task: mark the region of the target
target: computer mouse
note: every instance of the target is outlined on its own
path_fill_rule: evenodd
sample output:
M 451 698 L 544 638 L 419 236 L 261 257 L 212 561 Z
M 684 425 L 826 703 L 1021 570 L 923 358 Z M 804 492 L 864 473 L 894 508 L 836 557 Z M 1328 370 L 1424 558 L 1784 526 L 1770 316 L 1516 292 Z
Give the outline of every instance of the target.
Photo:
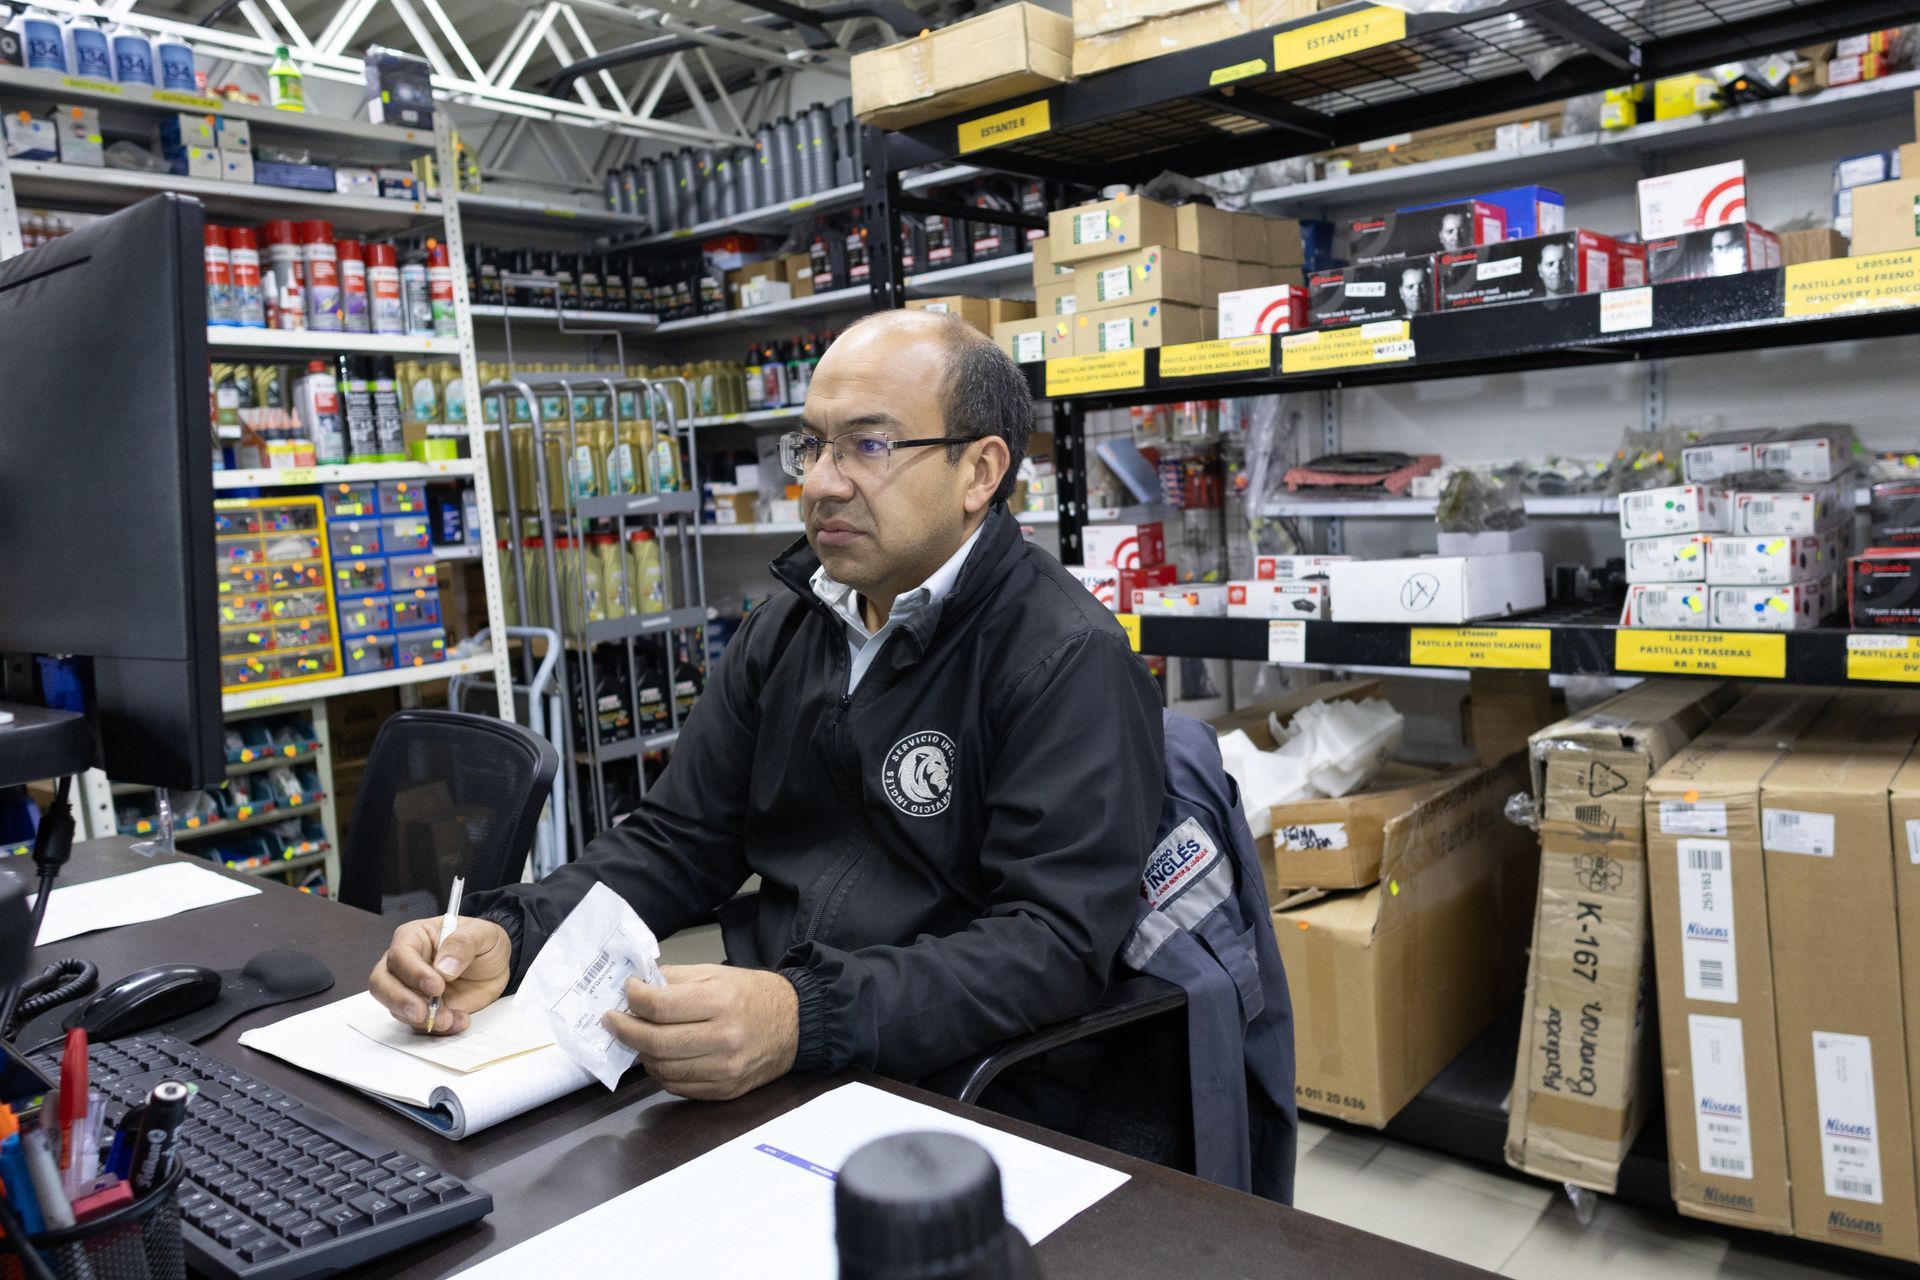
M 221 994 L 222 974 L 204 966 L 189 964 L 168 964 L 140 970 L 102 988 L 63 1021 L 66 1028 L 85 1027 L 91 1041 L 109 1041 L 171 1021 L 212 1004 Z

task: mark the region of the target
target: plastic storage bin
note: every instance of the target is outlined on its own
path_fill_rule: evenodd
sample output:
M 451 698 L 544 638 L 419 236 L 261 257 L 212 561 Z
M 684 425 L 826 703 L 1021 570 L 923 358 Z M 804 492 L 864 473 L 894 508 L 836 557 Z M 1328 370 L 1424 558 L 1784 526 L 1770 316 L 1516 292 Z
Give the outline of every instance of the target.
M 440 599 L 437 590 L 421 588 L 410 592 L 393 594 L 390 601 L 393 626 L 398 630 L 441 625 L 442 620 Z
M 344 663 L 347 674 L 351 675 L 392 669 L 395 649 L 394 637 L 390 634 L 369 634 L 352 638 L 344 642 Z
M 328 542 L 331 555 L 335 558 L 381 555 L 386 549 L 383 540 L 383 522 L 375 519 L 331 521 L 328 527 Z
M 371 481 L 328 485 L 322 492 L 326 515 L 329 520 L 339 518 L 363 518 L 375 516 L 378 512 L 378 485 Z
M 392 556 L 388 561 L 388 590 L 395 592 L 410 592 L 417 589 L 430 588 L 437 589 L 438 582 L 435 557 L 429 554 L 417 556 Z
M 387 516 L 381 520 L 384 550 L 390 555 L 431 553 L 431 519 L 425 515 Z
M 427 492 L 425 482 L 414 480 L 389 480 L 378 482 L 377 491 L 378 513 L 384 516 L 425 513 L 427 509 Z
M 387 597 L 342 598 L 340 605 L 340 620 L 342 636 L 354 636 L 391 631 L 395 625 L 392 608 Z
M 395 667 L 416 667 L 444 660 L 446 644 L 443 629 L 438 626 L 395 634 Z
M 222 626 L 252 626 L 267 622 L 273 615 L 273 597 L 265 594 L 254 595 L 229 596 L 219 601 L 218 614 Z
M 346 598 L 386 594 L 390 589 L 389 562 L 382 557 L 342 559 L 334 563 L 334 588 L 338 598 Z
M 317 556 L 312 559 L 269 564 L 265 566 L 266 584 L 269 590 L 277 592 L 324 590 L 326 583 L 326 573 L 322 560 Z

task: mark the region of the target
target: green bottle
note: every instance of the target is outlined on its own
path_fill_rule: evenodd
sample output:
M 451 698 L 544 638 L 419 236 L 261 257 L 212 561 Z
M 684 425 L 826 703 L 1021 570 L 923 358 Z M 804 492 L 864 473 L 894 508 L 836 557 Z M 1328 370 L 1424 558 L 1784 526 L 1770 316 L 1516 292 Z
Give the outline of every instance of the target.
M 288 48 L 283 45 L 276 47 L 274 60 L 269 69 L 268 76 L 271 106 L 276 109 L 304 113 L 304 97 L 301 73 L 290 57 Z

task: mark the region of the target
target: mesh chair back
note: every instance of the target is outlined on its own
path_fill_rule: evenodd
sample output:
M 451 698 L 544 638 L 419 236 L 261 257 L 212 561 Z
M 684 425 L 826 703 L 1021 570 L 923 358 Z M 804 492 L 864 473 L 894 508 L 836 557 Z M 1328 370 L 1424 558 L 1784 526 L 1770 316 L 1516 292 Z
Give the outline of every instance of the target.
M 454 712 L 403 711 L 386 720 L 373 744 L 345 846 L 339 900 L 399 921 L 442 914 L 454 876 L 464 876 L 468 892 L 492 889 L 519 879 L 560 761 L 553 745 L 523 727 L 485 716 Z

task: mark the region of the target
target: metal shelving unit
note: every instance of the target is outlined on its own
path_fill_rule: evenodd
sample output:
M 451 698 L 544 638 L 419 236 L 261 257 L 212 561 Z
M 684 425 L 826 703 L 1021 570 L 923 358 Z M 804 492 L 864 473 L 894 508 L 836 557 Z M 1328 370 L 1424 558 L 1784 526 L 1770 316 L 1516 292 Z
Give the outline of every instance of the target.
M 366 673 L 258 689 L 233 691 L 222 695 L 223 710 L 229 712 L 266 709 L 372 690 L 401 687 L 448 679 L 456 675 L 494 671 L 496 663 L 492 657 L 469 657 L 444 661 L 419 667 Z
M 820 216 L 853 208 L 861 205 L 865 189 L 862 183 L 855 182 L 839 186 L 788 202 L 763 206 L 732 216 L 707 220 L 688 227 L 649 233 L 623 243 L 622 247 L 656 246 L 734 231 L 765 230 L 783 230 Z M 983 172 L 972 165 L 942 165 L 929 171 L 903 177 L 902 187 L 910 192 L 966 181 Z
M 229 326 L 208 326 L 208 346 L 213 352 L 238 352 L 297 356 L 311 354 L 390 354 L 398 356 L 457 356 L 461 352 L 458 339 L 417 335 L 344 333 L 307 330 L 254 329 Z
M 199 197 L 212 217 L 257 218 L 286 215 L 325 219 L 358 231 L 403 233 L 442 219 L 446 209 L 439 201 L 414 201 L 347 196 L 333 193 L 191 177 L 69 165 L 43 161 L 12 161 L 8 166 L 16 195 L 39 202 L 117 208 L 161 192 L 175 192 Z

